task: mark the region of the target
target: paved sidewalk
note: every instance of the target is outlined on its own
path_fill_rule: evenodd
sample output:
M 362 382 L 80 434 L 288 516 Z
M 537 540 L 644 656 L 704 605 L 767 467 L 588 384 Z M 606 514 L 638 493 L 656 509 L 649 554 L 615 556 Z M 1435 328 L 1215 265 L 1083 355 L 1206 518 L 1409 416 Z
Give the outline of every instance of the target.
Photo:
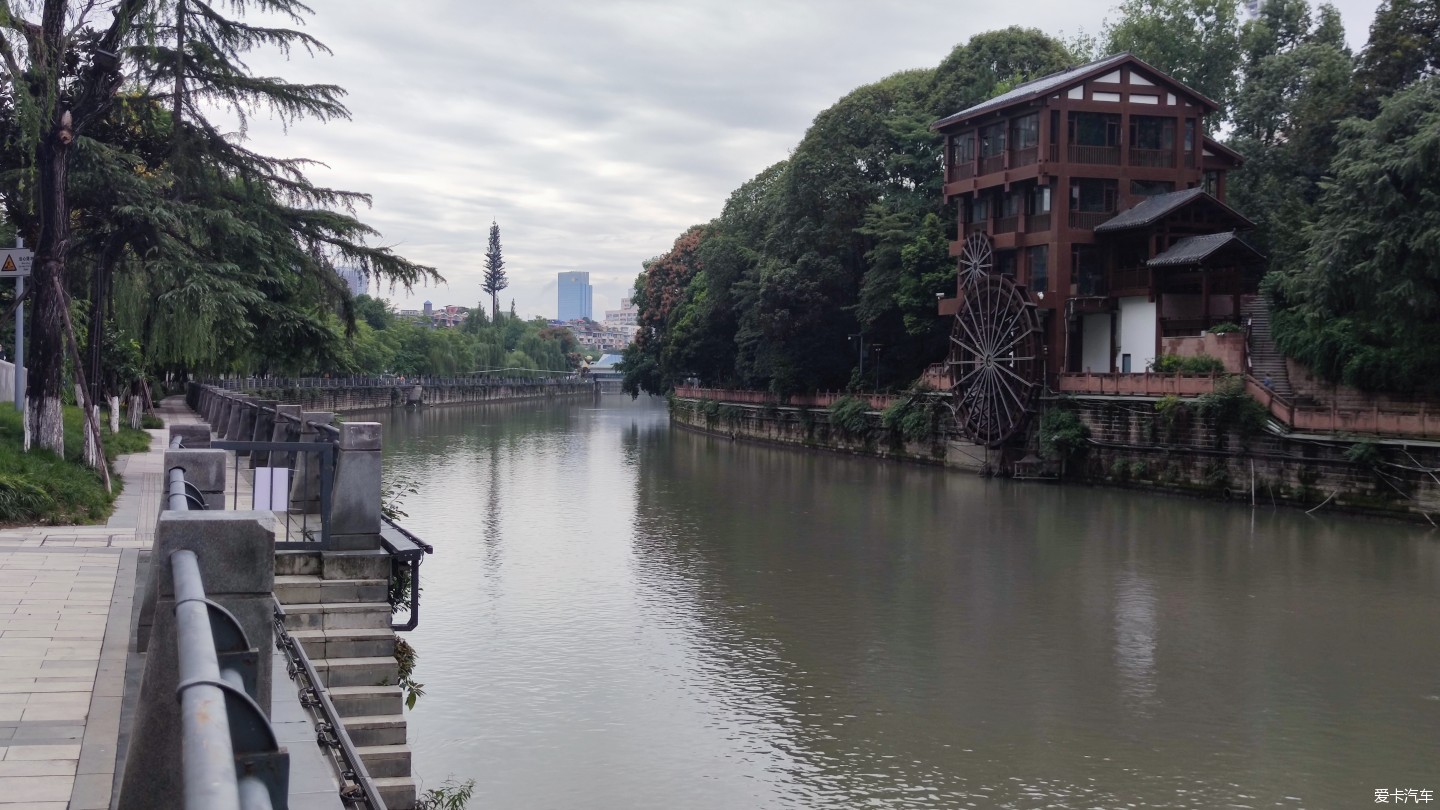
M 152 430 L 149 452 L 120 457 L 115 467 L 126 483 L 108 523 L 102 526 L 24 527 L 0 531 L 0 810 L 106 810 L 112 793 L 136 571 L 142 551 L 150 549 L 163 486 L 163 464 L 167 430 Z M 167 424 L 200 421 L 179 398 L 170 398 L 156 409 Z

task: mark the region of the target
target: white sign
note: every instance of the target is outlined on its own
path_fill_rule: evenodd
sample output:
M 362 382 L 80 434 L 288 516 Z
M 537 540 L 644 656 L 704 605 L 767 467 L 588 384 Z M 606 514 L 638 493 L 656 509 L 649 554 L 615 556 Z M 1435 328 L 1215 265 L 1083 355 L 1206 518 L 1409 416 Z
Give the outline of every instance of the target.
M 30 250 L 18 248 L 0 248 L 0 278 L 27 276 L 31 275 L 31 269 L 34 253 Z

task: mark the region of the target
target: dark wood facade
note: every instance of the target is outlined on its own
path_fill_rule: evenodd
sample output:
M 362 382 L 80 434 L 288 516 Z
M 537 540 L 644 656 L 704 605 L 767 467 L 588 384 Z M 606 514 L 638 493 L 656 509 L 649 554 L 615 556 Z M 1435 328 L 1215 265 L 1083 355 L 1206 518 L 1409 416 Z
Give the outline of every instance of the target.
M 1247 229 L 1251 224 L 1224 204 L 1227 172 L 1241 165 L 1239 156 L 1204 135 L 1204 117 L 1216 111 L 1216 104 L 1132 55 L 1122 54 L 1028 83 L 934 124 L 945 140 L 945 198 L 960 210 L 952 255 L 961 256 L 967 236 L 983 232 L 993 241 L 995 269 L 1027 286 L 1044 317 L 1048 371 L 1144 371 L 1139 360 L 1159 355 L 1167 321 L 1177 331 L 1183 319 L 1209 325 L 1231 308 L 1214 304 L 1214 296 L 1236 296 L 1232 319 L 1238 316 L 1238 295 L 1254 293 L 1256 255 L 1231 247 L 1212 250 L 1201 263 L 1149 265 L 1184 238 Z M 1104 226 L 1149 200 L 1159 216 Z M 1099 319 L 1086 316 L 1109 314 L 1110 343 L 1101 350 Z M 1150 312 L 1153 345 L 1146 351 L 1135 346 L 1149 334 L 1138 320 Z M 1235 258 L 1235 267 L 1218 269 L 1213 262 Z M 1191 294 L 1204 298 L 1197 313 Z

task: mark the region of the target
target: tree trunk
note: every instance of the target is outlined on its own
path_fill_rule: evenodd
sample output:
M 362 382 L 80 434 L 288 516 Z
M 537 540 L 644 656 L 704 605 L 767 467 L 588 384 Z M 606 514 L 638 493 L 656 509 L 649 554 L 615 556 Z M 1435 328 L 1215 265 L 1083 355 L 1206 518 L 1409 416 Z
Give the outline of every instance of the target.
M 102 360 L 114 267 L 127 240 L 122 233 L 116 232 L 108 238 L 96 264 L 92 280 L 87 353 L 87 380 L 92 401 L 100 401 L 117 384 L 113 381 L 106 380 Z
M 63 420 L 61 400 L 64 353 L 63 335 L 65 301 L 59 296 L 65 277 L 65 266 L 70 245 L 68 196 L 67 190 L 69 147 L 58 125 L 44 135 L 37 149 L 40 230 L 33 267 L 34 301 L 30 340 L 28 346 L 27 425 L 31 440 L 63 457 L 64 449 Z

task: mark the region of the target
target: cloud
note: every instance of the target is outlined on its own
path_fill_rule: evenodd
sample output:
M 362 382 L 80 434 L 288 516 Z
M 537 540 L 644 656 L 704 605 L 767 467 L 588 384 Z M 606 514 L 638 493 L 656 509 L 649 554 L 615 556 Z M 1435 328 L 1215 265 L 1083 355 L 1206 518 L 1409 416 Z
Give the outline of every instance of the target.
M 252 145 L 266 153 L 314 158 L 328 164 L 311 175 L 320 184 L 368 192 L 375 204 L 360 215 L 405 257 L 438 267 L 449 285 L 392 297 L 407 308 L 424 299 L 466 305 L 480 300 L 480 273 L 489 222 L 499 222 L 510 281 L 502 306 L 513 298 L 521 315 L 555 315 L 555 273 L 568 270 L 590 271 L 597 312 L 627 296 L 642 261 L 665 251 L 686 227 L 715 217 L 732 189 L 788 154 L 817 114 L 854 88 L 903 69 L 936 66 L 953 47 L 977 33 L 1014 24 L 1035 25 L 1052 32 L 1097 31 L 1111 7 L 1103 0 L 1037 0 L 1023 6 L 918 0 L 884 4 L 867 0 L 624 0 L 601 3 L 555 0 L 509 3 L 425 0 L 400 6 L 379 0 L 310 0 L 315 13 L 304 29 L 332 48 L 333 57 L 255 55 L 249 62 L 258 73 L 345 87 L 354 120 L 283 127 L 264 116 L 251 122 Z M 1340 0 L 1354 47 L 1362 43 L 1376 0 Z

